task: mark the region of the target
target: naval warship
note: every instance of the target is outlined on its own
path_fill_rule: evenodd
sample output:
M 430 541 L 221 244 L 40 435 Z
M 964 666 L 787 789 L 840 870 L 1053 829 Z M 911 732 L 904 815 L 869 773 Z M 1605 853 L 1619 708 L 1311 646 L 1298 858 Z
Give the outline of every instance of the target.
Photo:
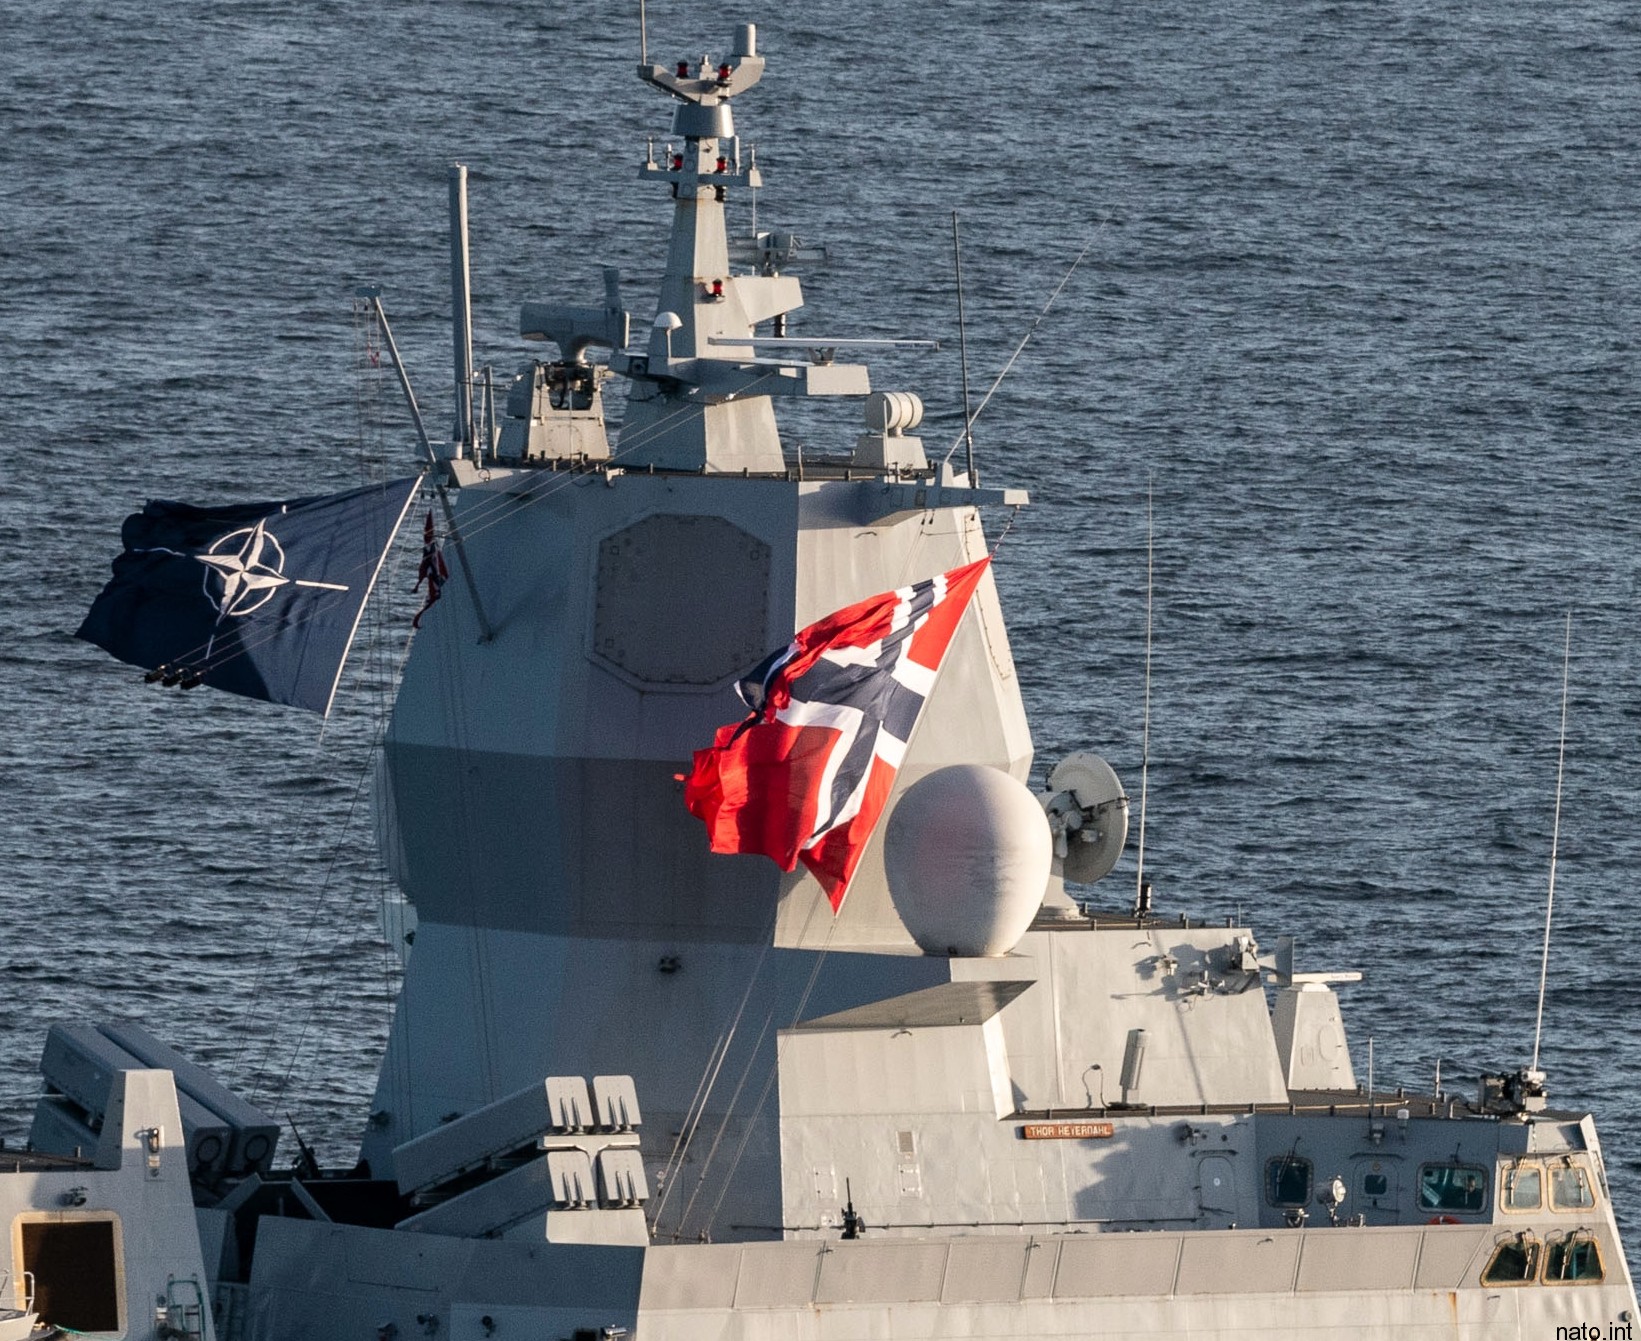
M 1036 762 L 997 587 L 984 569 L 927 694 L 885 806 L 836 908 L 817 876 L 750 853 L 714 854 L 684 795 L 690 758 L 744 712 L 734 688 L 770 652 L 836 610 L 979 563 L 989 552 L 981 517 L 1030 503 L 1019 489 L 982 487 L 967 456 L 926 452 L 915 393 L 874 389 L 849 340 L 792 335 L 804 246 L 791 234 L 728 237 L 725 198 L 760 181 L 730 108 L 765 72 L 750 24 L 721 56 L 638 68 L 673 105 L 672 138 L 639 172 L 673 200 L 671 237 L 653 319 L 634 322 L 609 271 L 601 304 L 525 303 L 519 333 L 540 348 L 488 416 L 474 393 L 459 216 L 455 222 L 458 430 L 428 453 L 448 537 L 448 583 L 420 623 L 379 759 L 375 796 L 382 851 L 415 931 L 356 1166 L 280 1156 L 280 1124 L 140 1026 L 117 1020 L 60 1023 L 48 1033 L 29 1149 L 4 1152 L 1 1338 L 61 1331 L 130 1338 L 703 1338 L 1168 1337 L 1628 1337 L 1637 1306 L 1591 1116 L 1555 1108 L 1533 1067 L 1485 1077 L 1476 1093 L 1390 1087 L 1354 1071 L 1336 989 L 1356 974 L 1302 969 L 1287 938 L 1261 947 L 1252 928 L 1160 913 L 1144 885 L 1112 897 L 1099 885 L 1129 841 L 1129 796 L 1095 754 Z M 784 447 L 775 402 L 810 396 L 859 402 L 865 422 L 820 461 Z M 206 582 L 229 580 L 227 536 L 207 540 Z M 619 429 L 605 419 L 611 379 L 627 389 Z M 436 585 L 445 559 L 429 549 L 423 574 Z

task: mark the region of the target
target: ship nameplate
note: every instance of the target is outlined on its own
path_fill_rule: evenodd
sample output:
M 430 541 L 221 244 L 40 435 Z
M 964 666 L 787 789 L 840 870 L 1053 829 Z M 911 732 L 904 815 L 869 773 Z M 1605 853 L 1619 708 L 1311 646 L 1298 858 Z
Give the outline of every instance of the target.
M 1028 1140 L 1061 1139 L 1106 1139 L 1114 1136 L 1115 1128 L 1112 1122 L 1085 1122 L 1066 1121 L 1061 1122 L 1027 1123 L 1021 1127 L 1021 1138 Z

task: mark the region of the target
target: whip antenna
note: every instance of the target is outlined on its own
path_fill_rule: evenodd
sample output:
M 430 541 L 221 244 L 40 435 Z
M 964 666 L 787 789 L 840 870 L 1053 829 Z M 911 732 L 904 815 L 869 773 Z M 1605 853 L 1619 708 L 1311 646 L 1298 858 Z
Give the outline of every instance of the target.
M 966 342 L 966 328 L 959 233 L 958 213 L 954 210 L 952 214 L 952 231 L 958 308 L 960 357 L 962 381 L 964 416 L 964 440 L 966 444 L 966 465 L 969 487 L 973 488 L 978 486 L 975 469 L 969 372 Z
M 1106 224 L 1102 226 L 1092 234 L 1077 255 L 1042 309 L 1020 340 L 987 392 L 971 415 L 966 415 L 965 430 L 958 435 L 942 460 L 949 461 L 956 450 L 972 432 L 972 423 L 986 407 L 1039 327 Z
M 1561 715 L 1556 793 L 1546 908 L 1531 1071 L 1536 1072 L 1538 1068 L 1550 946 L 1564 774 L 1570 662 L 1571 611 L 1566 615 Z
M 1145 681 L 1142 735 L 1142 761 L 1141 790 L 1136 862 L 1136 907 L 1145 900 L 1144 858 L 1146 823 L 1146 806 L 1148 786 L 1149 736 L 1152 672 L 1154 540 L 1153 485 L 1148 479 L 1147 510 L 1147 579 Z

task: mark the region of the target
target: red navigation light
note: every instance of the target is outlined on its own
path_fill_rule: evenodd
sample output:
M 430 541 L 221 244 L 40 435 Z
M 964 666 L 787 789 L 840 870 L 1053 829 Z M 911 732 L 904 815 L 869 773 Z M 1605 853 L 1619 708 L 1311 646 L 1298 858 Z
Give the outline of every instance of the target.
M 675 171 L 681 171 L 684 164 L 684 158 L 682 154 L 674 154 L 672 158 L 672 169 Z
M 713 300 L 720 301 L 724 298 L 724 282 L 721 278 L 712 280 L 711 293 Z
M 688 62 L 684 60 L 677 61 L 676 70 L 677 77 L 681 79 L 688 77 Z
M 731 67 L 727 62 L 719 65 L 717 72 L 717 82 L 720 84 L 726 84 L 729 82 L 733 72 Z
M 721 174 L 727 172 L 728 168 L 727 156 L 719 155 L 716 161 L 715 172 Z

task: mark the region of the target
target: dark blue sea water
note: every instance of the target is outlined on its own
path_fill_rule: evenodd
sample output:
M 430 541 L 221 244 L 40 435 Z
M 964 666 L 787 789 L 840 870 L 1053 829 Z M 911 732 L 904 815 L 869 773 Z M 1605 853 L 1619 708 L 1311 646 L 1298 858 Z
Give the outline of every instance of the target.
M 949 216 L 961 212 L 974 379 L 987 386 L 1080 252 L 1085 257 L 976 427 L 982 474 L 1035 496 L 1004 544 L 999 570 L 1042 760 L 1093 746 L 1139 791 L 1144 689 L 1148 509 L 1156 548 L 1147 852 L 1163 911 L 1248 915 L 1264 936 L 1298 935 L 1303 968 L 1364 970 L 1345 998 L 1359 1071 L 1373 1037 L 1378 1078 L 1420 1084 L 1528 1060 L 1555 803 L 1564 621 L 1572 614 L 1566 769 L 1544 1060 L 1557 1099 L 1596 1107 L 1623 1220 L 1641 1226 L 1641 987 L 1633 970 L 1641 806 L 1637 463 L 1641 16 L 1615 0 L 1528 6 L 1493 0 L 905 4 L 817 0 L 789 17 L 659 1 L 648 6 L 655 59 L 723 51 L 735 21 L 758 18 L 769 75 L 736 109 L 766 176 L 757 220 L 832 246 L 833 265 L 807 274 L 809 332 L 940 337 L 945 351 L 880 361 L 876 383 L 919 390 L 942 448 L 960 422 Z M 385 884 L 374 860 L 363 778 L 410 610 L 403 570 L 331 722 L 211 694 L 162 693 L 70 635 L 107 573 L 121 518 L 146 498 L 241 499 L 334 490 L 412 460 L 413 439 L 392 388 L 361 362 L 349 301 L 357 283 L 378 284 L 436 423 L 450 374 L 443 177 L 452 157 L 470 164 L 479 351 L 505 371 L 529 354 L 513 336 L 519 299 L 598 300 L 600 264 L 622 266 L 630 305 L 647 317 L 669 209 L 634 170 L 669 113 L 635 78 L 637 15 L 588 4 L 10 1 L 0 11 L 0 687 L 0 957 L 0 1132 L 23 1135 L 48 1022 L 132 1014 L 296 1122 L 330 1159 L 351 1158 L 396 980 L 376 922 Z M 849 408 L 787 421 L 808 452 L 847 447 L 857 422 Z

